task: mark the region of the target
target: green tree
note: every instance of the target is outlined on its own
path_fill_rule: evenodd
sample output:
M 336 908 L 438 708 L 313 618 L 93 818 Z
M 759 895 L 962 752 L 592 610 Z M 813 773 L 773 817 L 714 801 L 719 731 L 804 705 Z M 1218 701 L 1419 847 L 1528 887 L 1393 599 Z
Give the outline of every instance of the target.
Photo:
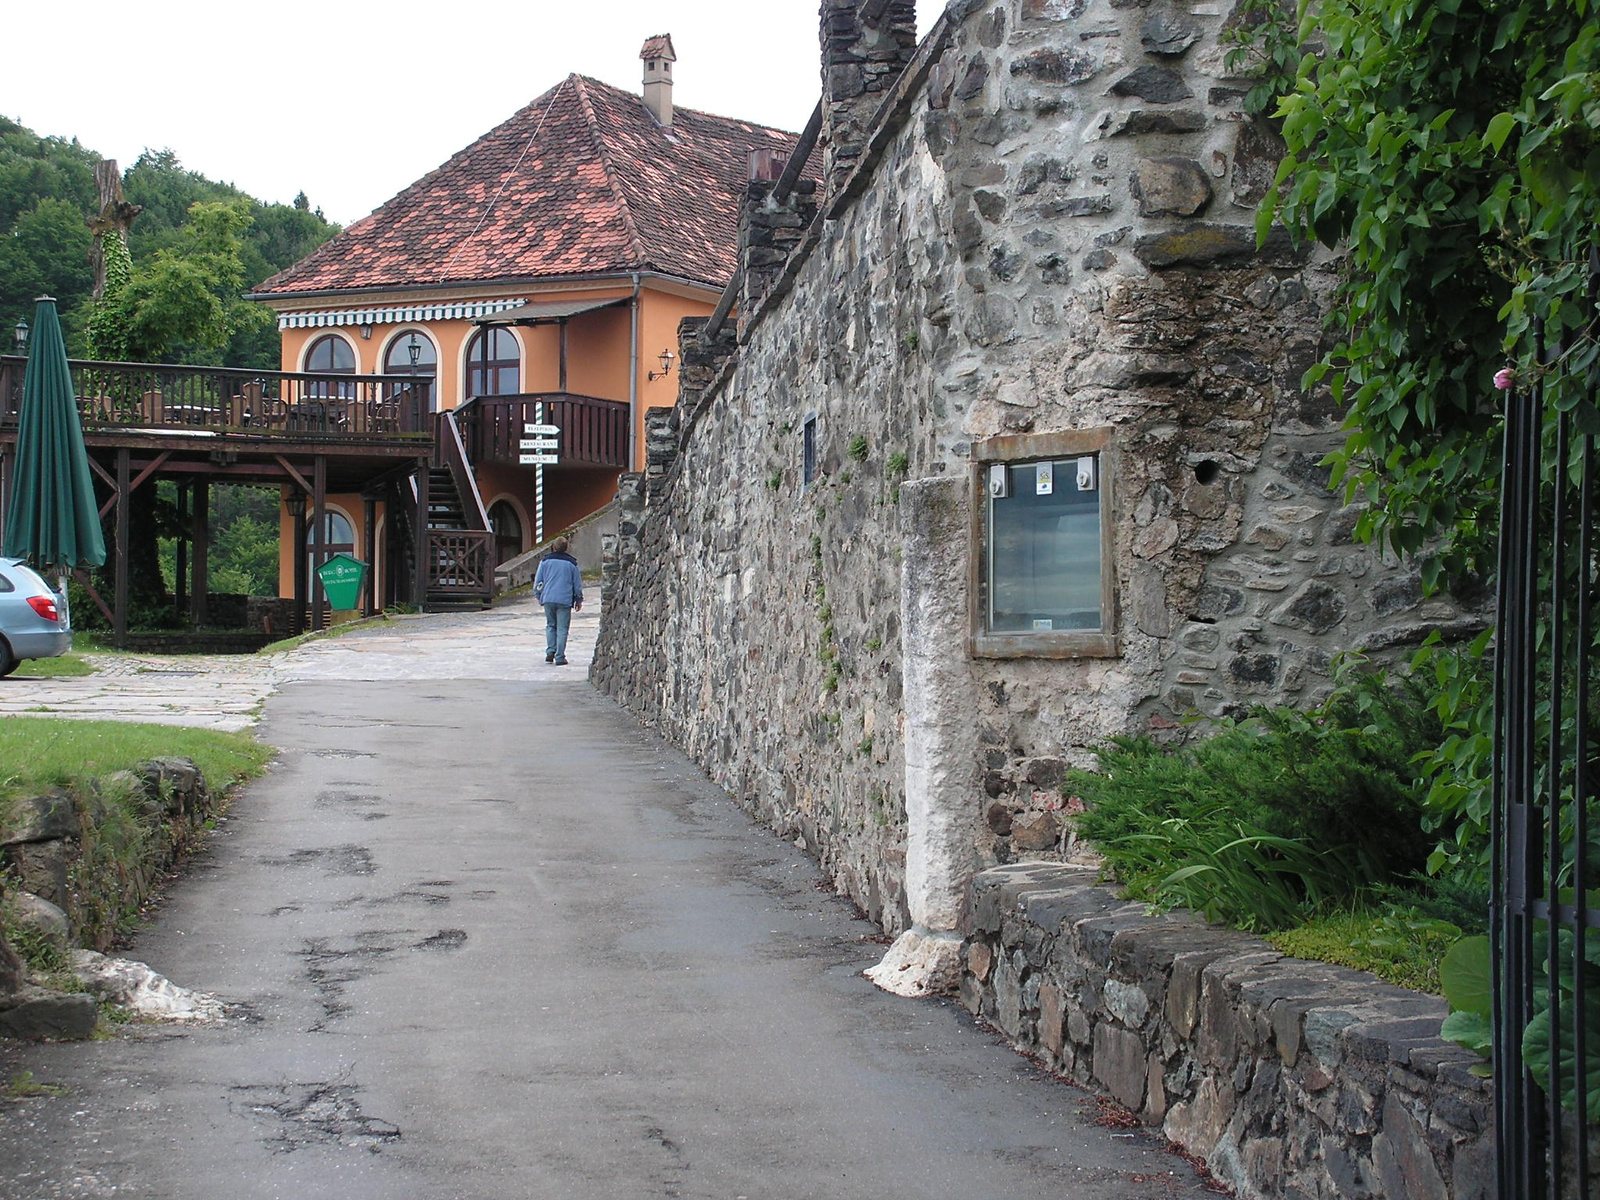
M 1328 386 L 1346 409 L 1349 439 L 1336 460 L 1335 478 L 1371 505 L 1362 530 L 1406 554 L 1444 537 L 1443 551 L 1423 563 L 1430 584 L 1455 571 L 1486 569 L 1484 555 L 1494 544 L 1501 414 L 1493 377 L 1509 365 L 1525 380 L 1547 371 L 1537 360 L 1534 327 L 1567 344 L 1567 358 L 1552 378 L 1560 408 L 1578 408 L 1587 428 L 1595 428 L 1594 409 L 1562 381 L 1584 376 L 1596 359 L 1592 306 L 1585 302 L 1585 267 L 1600 216 L 1600 57 L 1600 22 L 1588 0 L 1331 0 L 1302 10 L 1301 40 L 1312 47 L 1277 109 L 1289 152 L 1280 169 L 1281 202 L 1262 206 L 1261 229 L 1280 217 L 1296 233 L 1342 248 L 1348 266 L 1332 324 L 1337 343 L 1307 381 Z
M 1548 429 L 1558 412 L 1571 412 L 1582 431 L 1600 431 L 1592 393 L 1597 358 L 1596 317 L 1586 274 L 1600 219 L 1600 20 L 1591 0 L 1325 0 L 1301 6 L 1300 44 L 1309 48 L 1294 79 L 1282 84 L 1276 113 L 1289 151 L 1278 174 L 1281 192 L 1261 208 L 1260 231 L 1279 218 L 1300 238 L 1317 238 L 1344 255 L 1340 302 L 1330 317 L 1333 347 L 1307 377 L 1307 386 L 1326 386 L 1345 408 L 1348 439 L 1333 461 L 1335 481 L 1368 506 L 1359 532 L 1420 560 L 1428 586 L 1493 574 L 1503 414 L 1495 379 L 1502 370 L 1546 386 Z M 1488 813 L 1489 699 L 1480 642 L 1463 652 L 1428 649 L 1413 664 L 1429 672 L 1448 739 L 1432 759 L 1432 804 L 1448 835 L 1433 864 L 1482 862 Z M 1280 29 L 1268 19 L 1257 35 L 1271 41 Z M 1562 350 L 1558 360 L 1543 355 L 1541 341 Z

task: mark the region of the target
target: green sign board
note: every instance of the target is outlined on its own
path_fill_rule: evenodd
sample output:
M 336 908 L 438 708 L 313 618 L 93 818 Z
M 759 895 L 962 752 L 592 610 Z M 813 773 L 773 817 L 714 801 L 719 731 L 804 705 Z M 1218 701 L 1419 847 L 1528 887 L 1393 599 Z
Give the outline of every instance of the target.
M 335 610 L 352 610 L 361 607 L 361 595 L 369 568 L 367 564 L 358 560 L 347 554 L 339 553 L 333 555 L 316 570 L 330 607 Z

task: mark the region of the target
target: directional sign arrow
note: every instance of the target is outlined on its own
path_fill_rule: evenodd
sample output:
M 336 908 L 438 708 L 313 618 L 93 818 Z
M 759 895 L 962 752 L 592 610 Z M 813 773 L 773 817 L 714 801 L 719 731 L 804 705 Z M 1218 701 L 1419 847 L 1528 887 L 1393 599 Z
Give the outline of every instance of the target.
M 525 453 L 519 455 L 519 465 L 556 465 L 559 461 L 558 455 L 549 453 Z
M 519 441 L 519 449 L 526 451 L 548 450 L 554 451 L 559 449 L 559 440 L 555 438 L 526 438 Z
M 551 424 L 524 423 L 523 432 L 525 436 L 548 435 L 556 435 L 560 433 L 560 427 Z

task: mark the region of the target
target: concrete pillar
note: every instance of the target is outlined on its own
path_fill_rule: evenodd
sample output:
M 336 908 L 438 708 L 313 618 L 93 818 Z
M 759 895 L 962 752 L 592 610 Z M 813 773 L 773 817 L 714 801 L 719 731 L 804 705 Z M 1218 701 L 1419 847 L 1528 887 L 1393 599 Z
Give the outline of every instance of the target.
M 973 785 L 977 749 L 971 677 L 966 650 L 969 524 L 966 480 L 932 478 L 905 482 L 900 490 L 902 659 L 905 710 L 904 773 L 908 829 L 906 891 L 912 926 L 893 943 L 882 962 L 865 973 L 876 985 L 901 996 L 952 993 L 960 980 L 961 924 L 975 867 L 974 834 L 978 800 Z

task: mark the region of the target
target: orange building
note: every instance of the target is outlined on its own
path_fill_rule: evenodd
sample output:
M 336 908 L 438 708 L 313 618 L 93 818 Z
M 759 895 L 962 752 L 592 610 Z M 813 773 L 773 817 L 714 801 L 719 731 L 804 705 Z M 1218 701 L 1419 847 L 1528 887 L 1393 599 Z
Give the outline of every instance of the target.
M 496 562 L 505 562 L 610 502 L 620 472 L 643 469 L 643 412 L 675 403 L 676 381 L 670 371 L 681 318 L 710 315 L 736 266 L 739 210 L 753 151 L 788 156 L 796 136 L 734 119 L 673 108 L 671 37 L 645 42 L 643 96 L 574 74 L 303 260 L 261 284 L 252 296 L 278 313 L 284 371 L 430 377 L 432 406 L 454 414 L 439 436 L 458 438 L 477 495 L 457 496 L 441 469 L 430 508 L 443 512 L 459 504 L 470 528 L 473 508 L 494 532 Z M 328 506 L 325 550 L 353 549 L 367 542 L 361 498 L 331 496 Z M 292 593 L 293 554 L 286 551 L 281 570 L 284 594 Z M 527 464 L 527 457 L 555 457 L 553 464 Z

